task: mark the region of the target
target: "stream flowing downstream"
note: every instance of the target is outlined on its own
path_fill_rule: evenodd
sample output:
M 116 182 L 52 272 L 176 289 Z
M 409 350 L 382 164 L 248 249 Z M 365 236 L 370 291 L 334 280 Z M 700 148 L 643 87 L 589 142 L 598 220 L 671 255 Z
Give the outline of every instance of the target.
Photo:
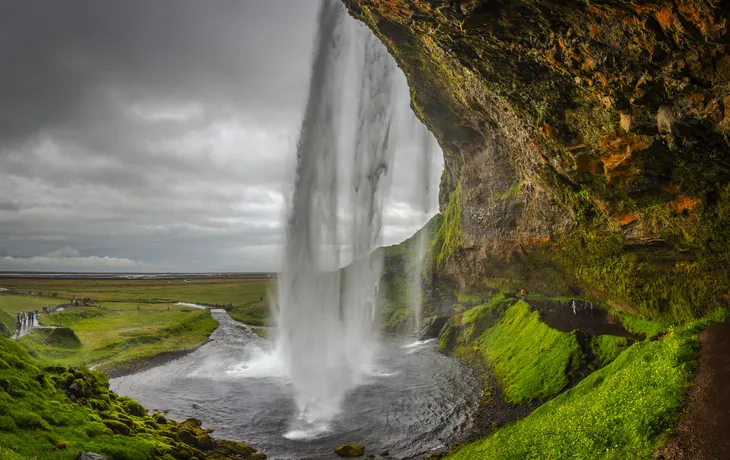
M 392 458 L 421 458 L 465 433 L 478 404 L 480 384 L 471 371 L 454 360 L 436 353 L 434 341 L 416 342 L 395 339 L 383 340 L 375 364 L 362 383 L 346 395 L 341 413 L 325 424 L 297 423 L 297 408 L 285 367 L 277 357 L 271 342 L 243 329 L 222 310 L 211 310 L 219 325 L 208 343 L 189 355 L 144 372 L 110 380 L 112 390 L 138 400 L 149 409 L 169 410 L 168 416 L 177 420 L 193 417 L 201 418 L 204 428 L 212 428 L 214 437 L 244 441 L 259 449 L 273 459 L 317 459 L 336 458 L 334 448 L 345 443 L 358 443 L 366 446 L 366 453 L 376 454 L 388 450 Z

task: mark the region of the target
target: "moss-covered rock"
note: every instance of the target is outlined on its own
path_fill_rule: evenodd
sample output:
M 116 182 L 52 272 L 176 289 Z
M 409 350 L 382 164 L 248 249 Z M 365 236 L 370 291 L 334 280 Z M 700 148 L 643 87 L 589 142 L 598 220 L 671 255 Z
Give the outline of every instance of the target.
M 80 367 L 65 368 L 57 366 L 43 368 L 14 341 L 0 337 L 0 357 L 7 365 L 8 369 L 0 369 L 0 419 L 0 445 L 13 447 L 2 453 L 3 458 L 46 458 L 49 452 L 75 449 L 93 451 L 110 458 L 129 460 L 144 459 L 215 459 L 262 460 L 265 456 L 246 444 L 212 439 L 199 419 L 189 419 L 181 423 L 168 420 L 159 413 L 148 416 L 145 409 L 137 402 L 127 397 L 120 397 L 109 390 L 108 378 L 104 373 Z
M 363 446 L 356 444 L 346 444 L 336 448 L 335 451 L 336 454 L 341 457 L 358 457 L 364 455 L 365 449 Z
M 668 0 L 647 3 L 612 0 L 597 2 L 532 1 L 526 0 L 482 2 L 473 1 L 343 0 L 353 15 L 367 24 L 382 40 L 410 81 L 413 110 L 435 135 L 444 152 L 445 170 L 439 193 L 444 225 L 433 249 L 439 278 L 455 280 L 462 290 L 485 280 L 495 287 L 530 290 L 554 295 L 575 292 L 648 317 L 681 321 L 730 303 L 730 162 L 726 161 L 730 152 L 730 77 L 726 28 L 730 13 L 721 3 Z

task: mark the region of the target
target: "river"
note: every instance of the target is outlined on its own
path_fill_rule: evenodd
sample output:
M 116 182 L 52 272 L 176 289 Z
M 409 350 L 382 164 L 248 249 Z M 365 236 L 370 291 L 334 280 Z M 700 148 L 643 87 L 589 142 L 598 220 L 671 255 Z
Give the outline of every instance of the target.
M 362 384 L 346 395 L 342 412 L 328 423 L 314 426 L 299 422 L 291 385 L 273 350 L 273 343 L 243 329 L 222 310 L 211 310 L 219 325 L 209 342 L 193 353 L 144 372 L 110 380 L 112 389 L 119 394 L 134 398 L 151 410 L 169 410 L 168 416 L 177 420 L 193 417 L 201 418 L 204 428 L 211 428 L 215 437 L 247 442 L 274 459 L 335 459 L 334 448 L 345 443 L 363 444 L 368 454 L 390 453 L 391 458 L 420 458 L 451 443 L 467 430 L 478 405 L 480 384 L 473 372 L 453 359 L 436 353 L 434 341 L 416 342 L 398 339 L 384 339 L 375 366 Z

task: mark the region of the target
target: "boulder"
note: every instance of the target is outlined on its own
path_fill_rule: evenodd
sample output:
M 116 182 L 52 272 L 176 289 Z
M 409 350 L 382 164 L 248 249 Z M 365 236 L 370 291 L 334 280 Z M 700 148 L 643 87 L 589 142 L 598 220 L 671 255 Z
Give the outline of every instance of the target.
M 76 458 L 76 460 L 105 460 L 108 458 L 102 455 L 90 452 L 81 452 Z
M 335 449 L 336 454 L 341 457 L 356 457 L 363 456 L 365 450 L 364 446 L 359 445 L 355 444 L 345 444 Z
M 424 323 L 420 335 L 420 340 L 424 340 L 433 338 L 437 338 L 442 329 L 448 320 L 448 317 L 444 316 L 432 316 L 424 319 Z

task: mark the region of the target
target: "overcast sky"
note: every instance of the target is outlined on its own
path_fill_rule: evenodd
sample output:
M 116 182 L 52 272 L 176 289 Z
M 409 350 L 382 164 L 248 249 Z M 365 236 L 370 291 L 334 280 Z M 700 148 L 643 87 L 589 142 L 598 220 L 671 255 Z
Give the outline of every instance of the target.
M 22 0 L 0 0 L 0 187 L 0 270 L 139 271 L 277 271 L 283 234 L 283 209 L 294 163 L 296 141 L 308 87 L 310 60 L 316 25 L 318 0 Z M 423 221 L 412 163 L 418 149 L 399 151 L 392 174 L 393 188 L 386 210 L 384 235 L 387 245 L 408 237 Z M 435 160 L 431 192 L 434 205 L 441 160 Z

